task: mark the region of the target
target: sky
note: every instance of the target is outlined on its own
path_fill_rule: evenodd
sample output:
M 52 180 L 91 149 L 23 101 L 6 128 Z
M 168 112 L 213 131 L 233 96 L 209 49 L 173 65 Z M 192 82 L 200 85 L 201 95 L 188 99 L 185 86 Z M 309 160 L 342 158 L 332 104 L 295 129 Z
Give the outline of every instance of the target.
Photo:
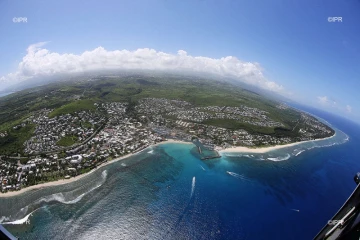
M 296 101 L 334 113 L 360 122 L 360 19 L 360 0 L 354 0 L 220 0 L 163 0 L 119 0 L 87 1 L 17 0 L 0 0 L 0 90 L 12 84 L 32 80 L 38 77 L 51 76 L 55 74 L 76 73 L 84 71 L 110 69 L 139 69 L 174 70 L 210 73 L 233 78 L 280 94 Z M 341 21 L 329 21 L 329 17 L 341 17 Z

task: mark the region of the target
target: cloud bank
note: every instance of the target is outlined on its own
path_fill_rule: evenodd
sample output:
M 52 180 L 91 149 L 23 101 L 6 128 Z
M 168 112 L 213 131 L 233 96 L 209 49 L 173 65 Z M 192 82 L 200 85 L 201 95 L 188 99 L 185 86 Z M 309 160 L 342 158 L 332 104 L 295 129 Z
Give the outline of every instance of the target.
M 327 96 L 318 96 L 317 98 L 319 103 L 323 104 L 327 104 L 329 101 Z
M 349 113 L 353 112 L 352 111 L 352 107 L 350 105 L 346 105 L 346 111 Z
M 317 99 L 319 104 L 324 107 L 331 109 L 336 109 L 342 112 L 351 113 L 352 113 L 352 107 L 349 105 L 347 105 L 345 106 L 340 103 L 341 104 L 336 103 L 338 102 L 327 96 L 318 96 Z
M 337 102 L 333 99 L 326 96 L 318 96 L 317 99 L 320 104 L 325 105 L 331 105 L 335 107 L 336 105 L 337 107 Z
M 283 87 L 276 83 L 265 78 L 259 63 L 246 62 L 242 61 L 235 57 L 231 56 L 223 57 L 218 59 L 200 56 L 194 56 L 188 55 L 186 51 L 180 50 L 175 54 L 166 53 L 147 48 L 139 49 L 134 51 L 122 50 L 108 51 L 101 46 L 91 51 L 86 51 L 79 55 L 66 53 L 62 54 L 50 51 L 44 48 L 46 41 L 28 46 L 27 53 L 19 64 L 16 72 L 0 77 L 0 84 L 2 85 L 26 81 L 39 77 L 52 76 L 62 74 L 80 73 L 101 70 L 134 70 L 138 69 L 147 70 L 174 71 L 179 71 L 189 73 L 204 73 L 217 75 L 225 77 L 230 77 L 235 79 L 261 88 L 279 93 L 283 91 Z

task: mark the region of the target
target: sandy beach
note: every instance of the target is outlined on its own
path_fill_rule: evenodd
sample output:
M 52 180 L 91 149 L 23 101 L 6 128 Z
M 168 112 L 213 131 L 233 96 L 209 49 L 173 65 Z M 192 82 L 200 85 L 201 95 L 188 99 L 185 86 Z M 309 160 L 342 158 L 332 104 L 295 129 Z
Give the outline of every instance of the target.
M 44 183 L 24 188 L 18 191 L 10 191 L 6 193 L 0 193 L 0 198 L 12 197 L 23 193 L 29 191 L 34 191 L 42 189 L 46 187 L 56 186 L 73 182 L 78 180 L 85 176 L 86 176 L 99 169 L 110 164 L 114 163 L 139 153 L 150 147 L 165 144 L 171 143 L 192 144 L 194 143 L 182 141 L 178 140 L 168 139 L 165 141 L 161 142 L 151 145 L 146 148 L 134 153 L 128 154 L 112 160 L 102 163 L 101 165 L 87 173 L 76 176 L 69 179 L 65 179 L 49 182 Z M 321 139 L 312 140 L 299 142 L 283 145 L 279 145 L 268 147 L 260 148 L 237 147 L 222 149 L 214 149 L 222 153 L 235 153 L 233 152 L 240 153 L 264 153 L 275 150 L 293 146 L 303 143 L 310 142 L 319 141 L 332 138 L 337 134 L 334 134 L 333 136 Z
M 304 141 L 287 144 L 261 148 L 257 148 L 239 147 L 235 147 L 223 149 L 215 149 L 218 150 L 220 154 L 221 153 L 264 153 L 280 149 L 294 146 L 305 143 L 310 142 L 322 141 L 323 140 L 330 139 L 336 136 L 336 132 L 333 136 L 320 139 Z
M 4 193 L 0 193 L 0 198 L 12 197 L 23 193 L 29 191 L 34 191 L 42 189 L 48 187 L 52 186 L 56 186 L 70 183 L 78 180 L 84 177 L 105 166 L 132 156 L 136 154 L 141 152 L 150 147 L 164 144 L 169 143 L 170 143 L 193 144 L 190 142 L 185 142 L 177 140 L 169 139 L 168 140 L 151 145 L 146 148 L 141 150 L 137 152 L 131 153 L 120 157 L 103 163 L 96 168 L 87 173 L 76 176 L 69 179 L 63 179 L 55 181 L 43 183 L 23 188 L 21 190 L 15 191 L 11 191 Z

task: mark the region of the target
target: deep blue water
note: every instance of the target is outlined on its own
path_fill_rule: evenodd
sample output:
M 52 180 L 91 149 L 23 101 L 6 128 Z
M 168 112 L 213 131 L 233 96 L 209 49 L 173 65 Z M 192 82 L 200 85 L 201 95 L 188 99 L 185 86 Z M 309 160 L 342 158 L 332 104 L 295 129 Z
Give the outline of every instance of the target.
M 149 148 L 140 153 L 129 158 L 104 167 L 76 182 L 66 185 L 29 192 L 14 198 L 0 199 L 0 217 L 2 222 L 11 222 L 29 216 L 30 224 L 4 225 L 7 229 L 22 239 L 302 239 L 312 239 L 335 213 L 355 188 L 353 177 L 360 168 L 359 149 L 360 127 L 352 122 L 318 111 L 307 109 L 312 113 L 323 118 L 337 129 L 336 137 L 330 140 L 305 144 L 264 154 L 224 154 L 221 158 L 202 161 L 191 154 L 192 145 L 170 143 Z

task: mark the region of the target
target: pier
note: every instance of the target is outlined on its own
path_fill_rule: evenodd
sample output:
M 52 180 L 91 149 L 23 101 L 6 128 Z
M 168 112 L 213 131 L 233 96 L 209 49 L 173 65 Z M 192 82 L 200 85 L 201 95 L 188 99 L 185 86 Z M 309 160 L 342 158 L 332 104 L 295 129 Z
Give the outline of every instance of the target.
M 192 141 L 193 143 L 197 148 L 201 160 L 206 160 L 215 158 L 219 158 L 221 157 L 217 151 L 212 149 L 209 149 L 202 144 L 197 138 L 194 138 Z

